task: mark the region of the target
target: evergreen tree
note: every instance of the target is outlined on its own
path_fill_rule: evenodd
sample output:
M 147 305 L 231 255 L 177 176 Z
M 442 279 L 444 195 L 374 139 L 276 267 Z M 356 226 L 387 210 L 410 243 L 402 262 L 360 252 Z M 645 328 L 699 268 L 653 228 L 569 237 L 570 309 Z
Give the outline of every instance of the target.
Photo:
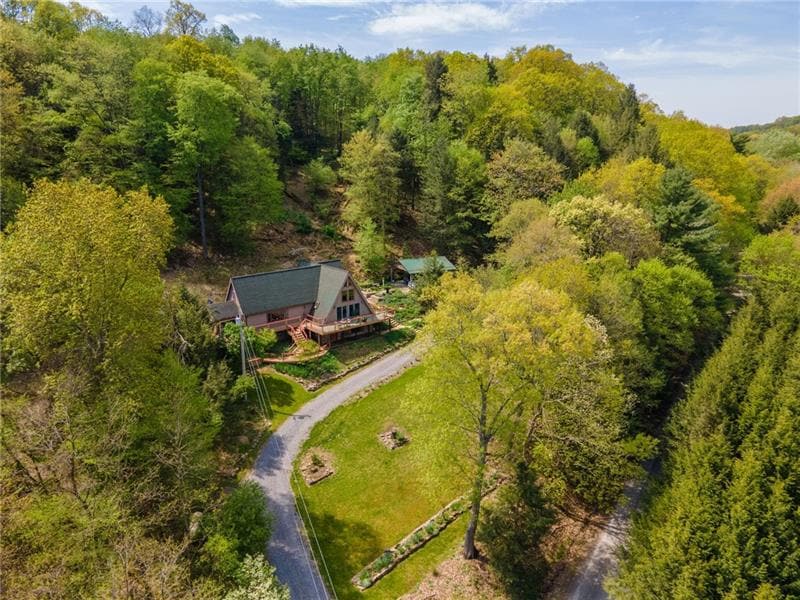
M 687 255 L 718 285 L 722 285 L 730 281 L 731 273 L 724 250 L 719 240 L 716 210 L 710 198 L 693 185 L 691 175 L 683 168 L 673 168 L 664 174 L 661 190 L 661 201 L 653 210 L 653 220 L 663 242 L 671 248 Z

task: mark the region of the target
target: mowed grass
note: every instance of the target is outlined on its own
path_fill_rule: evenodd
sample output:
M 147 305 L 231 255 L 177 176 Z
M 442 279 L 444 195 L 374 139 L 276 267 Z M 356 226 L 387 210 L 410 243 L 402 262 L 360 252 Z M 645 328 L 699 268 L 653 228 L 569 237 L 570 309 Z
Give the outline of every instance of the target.
M 436 403 L 413 393 L 414 384 L 423 372 L 424 366 L 416 366 L 363 398 L 340 407 L 314 428 L 303 449 L 320 447 L 333 453 L 335 474 L 317 485 L 309 488 L 298 475 L 296 490 L 302 492 L 339 598 L 395 598 L 410 590 L 435 566 L 450 555 L 458 544 L 465 527 L 463 518 L 454 523 L 442 534 L 401 564 L 389 575 L 362 594 L 349 582 L 353 575 L 449 502 L 464 493 L 468 485 L 457 459 L 458 443 L 463 438 Z M 380 443 L 377 435 L 392 426 L 401 427 L 412 440 L 406 446 L 390 451 Z
M 319 394 L 321 390 L 310 392 L 290 378 L 271 370 L 265 370 L 261 373 L 269 395 L 269 399 L 274 413 L 270 429 L 274 431 L 290 416 L 296 412 L 306 403 Z

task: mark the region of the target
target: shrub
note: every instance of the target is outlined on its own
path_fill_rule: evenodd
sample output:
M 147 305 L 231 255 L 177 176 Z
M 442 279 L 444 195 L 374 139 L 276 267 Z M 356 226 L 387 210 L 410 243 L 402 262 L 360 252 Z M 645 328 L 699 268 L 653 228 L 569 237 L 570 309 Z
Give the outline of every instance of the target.
M 206 568 L 216 579 L 223 581 L 232 581 L 240 567 L 240 560 L 236 548 L 236 540 L 229 537 L 222 533 L 214 533 L 208 537 L 202 548 L 201 553 L 200 564 Z
M 208 516 L 204 524 L 208 537 L 201 552 L 201 562 L 217 579 L 228 582 L 233 580 L 245 556 L 262 554 L 271 533 L 271 519 L 266 509 L 265 498 L 259 486 L 253 482 L 244 482 L 232 491 L 219 510 Z
M 237 403 L 246 400 L 256 389 L 255 381 L 253 377 L 249 375 L 240 375 L 236 380 L 234 384 L 231 388 L 230 395 L 232 401 Z
M 299 341 L 297 344 L 297 346 L 300 351 L 300 356 L 311 356 L 315 355 L 320 352 L 320 347 L 318 343 L 309 339 Z
M 398 290 L 393 290 L 383 298 L 382 302 L 384 305 L 395 309 L 396 313 L 395 318 L 403 323 L 421 317 L 423 310 L 418 297 L 416 293 L 404 293 Z
M 257 330 L 254 327 L 244 326 L 243 329 L 246 342 L 248 346 L 248 352 L 252 351 L 258 357 L 264 356 L 277 342 L 277 335 L 272 329 L 264 328 Z M 227 323 L 223 329 L 223 337 L 225 348 L 231 360 L 237 363 L 241 362 L 240 345 L 240 337 L 239 326 L 234 323 Z
M 295 227 L 297 233 L 304 235 L 309 234 L 313 232 L 313 227 L 309 218 L 305 213 L 298 211 L 294 211 L 290 213 L 289 220 Z
M 336 241 L 342 238 L 341 235 L 333 224 L 325 224 L 321 229 L 321 233 L 325 236 L 335 241 Z
M 290 600 L 290 594 L 288 588 L 280 583 L 275 575 L 275 568 L 264 560 L 262 555 L 246 556 L 236 576 L 238 587 L 227 593 L 223 600 Z
M 391 551 L 385 551 L 373 564 L 374 569 L 378 572 L 382 570 L 386 567 L 392 562 L 393 558 Z
M 302 168 L 301 172 L 305 179 L 308 190 L 315 195 L 325 194 L 330 187 L 336 183 L 337 177 L 335 173 L 331 167 L 324 163 L 321 159 L 318 158 L 311 161 Z
M 318 454 L 314 453 L 311 458 L 311 462 L 314 467 L 320 468 L 324 466 L 324 461 L 320 458 Z
M 323 356 L 300 364 L 282 363 L 275 364 L 274 367 L 278 372 L 302 379 L 315 379 L 330 374 L 337 373 L 342 369 L 342 365 L 333 354 L 329 353 Z
M 263 552 L 271 533 L 271 518 L 266 509 L 266 502 L 262 489 L 254 482 L 248 481 L 241 484 L 229 495 L 218 514 L 215 525 L 218 530 L 228 533 L 232 538 L 237 540 L 236 549 L 242 559 L 246 554 L 255 555 Z

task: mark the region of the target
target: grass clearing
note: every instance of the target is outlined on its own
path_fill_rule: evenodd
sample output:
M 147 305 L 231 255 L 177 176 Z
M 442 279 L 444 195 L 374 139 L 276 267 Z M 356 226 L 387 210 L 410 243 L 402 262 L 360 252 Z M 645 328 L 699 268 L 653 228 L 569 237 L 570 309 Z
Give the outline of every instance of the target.
M 437 405 L 411 394 L 414 383 L 423 372 L 424 366 L 416 366 L 358 401 L 342 405 L 314 428 L 303 448 L 321 447 L 333 454 L 336 473 L 317 485 L 309 488 L 302 482 L 300 490 L 305 498 L 339 598 L 395 598 L 412 589 L 424 575 L 450 554 L 460 542 L 465 524 L 463 516 L 374 586 L 362 594 L 350 582 L 350 578 L 385 549 L 390 547 L 467 489 L 468 483 L 456 459 L 455 451 L 460 432 L 437 413 Z M 390 451 L 378 440 L 378 435 L 392 426 L 399 426 L 411 436 L 411 444 Z

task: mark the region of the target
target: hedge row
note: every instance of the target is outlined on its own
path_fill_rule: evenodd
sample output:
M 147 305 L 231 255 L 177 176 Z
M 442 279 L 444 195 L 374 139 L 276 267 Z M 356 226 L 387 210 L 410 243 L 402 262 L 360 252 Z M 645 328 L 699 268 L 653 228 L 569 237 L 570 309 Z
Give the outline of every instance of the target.
M 390 572 L 400 563 L 440 533 L 451 523 L 470 508 L 470 503 L 467 496 L 462 496 L 446 506 L 395 545 L 384 552 L 355 575 L 350 581 L 362 591 L 370 587 Z M 486 483 L 484 495 L 490 493 L 501 483 L 502 479 L 498 474 L 493 474 Z

